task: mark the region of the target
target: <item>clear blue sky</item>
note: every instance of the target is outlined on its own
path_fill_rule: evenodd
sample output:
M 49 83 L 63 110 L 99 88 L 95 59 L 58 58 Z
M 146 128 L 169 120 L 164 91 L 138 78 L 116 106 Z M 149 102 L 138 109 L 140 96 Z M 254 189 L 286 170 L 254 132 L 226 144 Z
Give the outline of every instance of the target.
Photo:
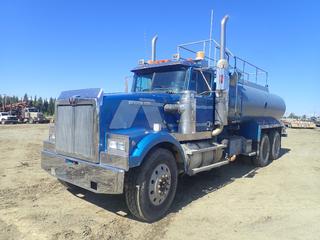
M 158 47 L 159 58 L 169 58 L 176 50 L 176 45 L 184 42 L 208 38 L 211 8 L 215 13 L 214 35 L 218 39 L 219 29 L 218 23 L 224 14 L 230 14 L 227 45 L 236 54 L 268 70 L 270 91 L 282 96 L 286 102 L 288 112 L 294 111 L 299 114 L 320 114 L 320 2 L 315 0 L 291 1 L 268 0 L 262 1 L 247 0 L 175 1 L 150 1 L 62 0 L 0 0 L 0 94 L 5 94 L 22 96 L 26 92 L 34 96 L 56 97 L 61 90 L 94 87 L 101 87 L 107 92 L 124 91 L 124 77 L 130 74 L 129 70 L 137 64 L 138 59 L 150 57 L 150 40 L 155 33 L 159 34 Z

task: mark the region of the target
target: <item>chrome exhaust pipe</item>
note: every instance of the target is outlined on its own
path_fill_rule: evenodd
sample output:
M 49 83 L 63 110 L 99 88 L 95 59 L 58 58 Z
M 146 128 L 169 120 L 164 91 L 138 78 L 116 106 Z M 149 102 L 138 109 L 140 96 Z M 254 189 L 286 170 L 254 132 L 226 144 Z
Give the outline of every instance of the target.
M 221 27 L 220 44 L 220 59 L 225 59 L 226 45 L 226 25 L 229 18 L 229 16 L 227 15 L 225 16 L 224 17 L 221 22 Z
M 154 61 L 156 60 L 156 45 L 158 37 L 159 36 L 155 35 L 152 40 L 152 53 L 151 60 Z
M 215 110 L 216 108 L 215 115 L 215 124 L 216 128 L 212 132 L 212 136 L 216 136 L 220 134 L 223 130 L 224 126 L 228 125 L 228 115 L 229 107 L 228 109 L 229 101 L 229 70 L 228 61 L 226 58 L 226 26 L 229 16 L 227 15 L 222 19 L 221 24 L 220 47 L 220 58 L 217 64 L 216 85 L 216 91 Z

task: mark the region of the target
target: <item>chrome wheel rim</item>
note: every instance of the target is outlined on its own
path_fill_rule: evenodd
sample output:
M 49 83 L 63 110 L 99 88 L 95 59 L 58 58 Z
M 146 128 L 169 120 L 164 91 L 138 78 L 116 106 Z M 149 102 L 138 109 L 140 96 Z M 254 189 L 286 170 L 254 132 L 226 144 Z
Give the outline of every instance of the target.
M 169 194 L 171 186 L 171 173 L 169 167 L 165 164 L 160 164 L 153 170 L 149 183 L 149 198 L 152 204 L 156 206 L 157 206 L 163 203 Z

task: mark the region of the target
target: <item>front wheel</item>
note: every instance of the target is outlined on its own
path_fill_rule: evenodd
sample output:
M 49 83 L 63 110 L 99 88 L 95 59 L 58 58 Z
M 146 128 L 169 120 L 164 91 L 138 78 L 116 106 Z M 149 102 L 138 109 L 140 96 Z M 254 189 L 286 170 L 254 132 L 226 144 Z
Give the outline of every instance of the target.
M 158 148 L 151 152 L 146 158 L 141 166 L 130 170 L 126 176 L 125 185 L 125 196 L 127 205 L 131 213 L 136 217 L 141 220 L 149 222 L 153 222 L 163 217 L 169 209 L 174 199 L 176 192 L 178 180 L 178 172 L 175 159 L 172 153 L 166 149 Z

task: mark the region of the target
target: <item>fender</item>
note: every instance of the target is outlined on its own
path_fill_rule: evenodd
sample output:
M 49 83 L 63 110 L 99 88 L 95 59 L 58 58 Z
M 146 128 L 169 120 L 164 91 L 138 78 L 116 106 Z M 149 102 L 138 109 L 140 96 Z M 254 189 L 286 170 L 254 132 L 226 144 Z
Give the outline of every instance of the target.
M 255 141 L 259 142 L 261 137 L 261 131 L 264 129 L 281 128 L 283 127 L 280 121 L 279 120 L 272 117 L 255 117 L 246 120 L 241 123 L 241 129 L 240 131 L 242 136 L 243 136 L 254 141 Z
M 145 157 L 149 152 L 152 148 L 159 144 L 164 143 L 169 143 L 175 146 L 179 153 L 184 163 L 185 161 L 184 156 L 184 152 L 180 144 L 173 136 L 166 132 L 162 131 L 163 132 L 152 132 L 147 135 L 141 140 L 139 142 L 133 151 L 130 157 L 129 162 L 129 166 L 130 168 L 135 167 L 137 167 L 141 165 Z

